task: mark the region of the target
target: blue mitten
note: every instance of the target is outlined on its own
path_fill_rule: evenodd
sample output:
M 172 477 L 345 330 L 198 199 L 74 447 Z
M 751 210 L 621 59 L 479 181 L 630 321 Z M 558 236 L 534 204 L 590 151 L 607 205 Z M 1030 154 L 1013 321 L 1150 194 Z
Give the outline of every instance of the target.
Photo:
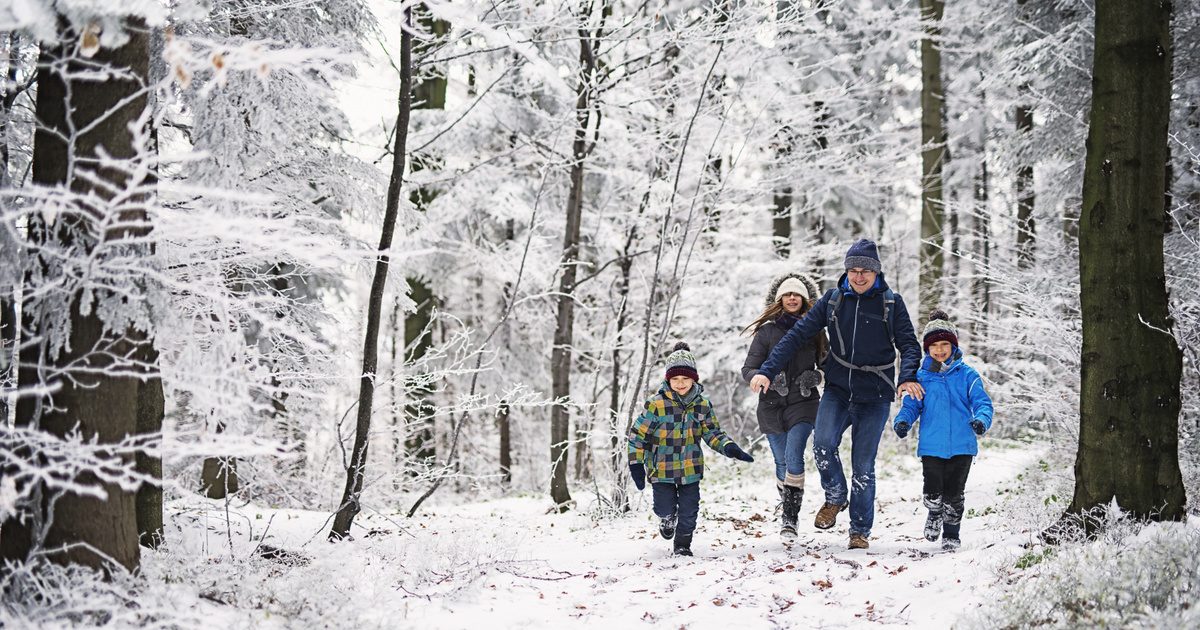
M 894 431 L 898 437 L 902 439 L 906 437 L 909 432 L 911 428 L 910 424 L 906 422 L 898 422 L 893 427 Z
M 743 450 L 735 443 L 730 442 L 724 449 L 724 454 L 728 457 L 747 462 L 753 462 L 754 458 Z
M 646 474 L 644 465 L 641 463 L 629 464 L 631 476 L 636 487 L 640 491 L 644 489 L 645 485 L 645 480 Z

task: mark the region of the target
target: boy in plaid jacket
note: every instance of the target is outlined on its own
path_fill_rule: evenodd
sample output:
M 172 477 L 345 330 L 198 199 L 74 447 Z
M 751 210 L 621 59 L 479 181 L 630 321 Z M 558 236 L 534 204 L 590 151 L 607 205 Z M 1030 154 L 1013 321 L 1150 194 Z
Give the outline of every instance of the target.
M 714 450 L 732 458 L 752 463 L 753 457 L 746 453 L 720 429 L 710 401 L 704 394 L 695 365 L 695 360 L 687 344 L 679 342 L 667 359 L 666 378 L 656 394 L 647 401 L 645 411 L 631 425 L 628 440 L 629 467 L 634 483 L 638 490 L 644 490 L 648 467 L 653 490 L 654 513 L 660 517 L 660 532 L 665 539 L 674 539 L 674 554 L 684 556 L 692 556 L 690 547 L 699 511 L 699 483 L 703 476 L 703 453 L 700 446 L 702 439 Z

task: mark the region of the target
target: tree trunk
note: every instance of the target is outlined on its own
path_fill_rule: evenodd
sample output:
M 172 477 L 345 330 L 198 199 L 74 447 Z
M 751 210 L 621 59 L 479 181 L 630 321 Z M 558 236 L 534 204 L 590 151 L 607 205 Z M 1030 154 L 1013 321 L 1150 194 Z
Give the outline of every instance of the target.
M 365 472 L 378 359 L 378 340 L 386 281 L 390 260 L 389 254 L 399 210 L 400 195 L 404 172 L 408 128 L 411 109 L 412 69 L 412 20 L 411 7 L 405 10 L 405 27 L 402 32 L 401 55 L 401 84 L 399 92 L 392 167 L 375 271 L 369 297 L 355 435 L 342 500 L 331 527 L 330 540 L 339 540 L 348 536 L 354 518 L 361 509 L 360 502 Z
M 157 548 L 163 540 L 163 513 L 162 458 L 145 452 L 138 452 L 135 456 L 137 471 L 158 480 L 159 484 L 144 484 L 138 489 L 136 497 L 137 522 L 140 545 L 150 548 Z M 160 447 L 165 409 L 165 396 L 161 376 L 158 370 L 159 354 L 151 342 L 143 340 L 138 349 L 139 359 L 148 366 L 149 376 L 138 384 L 136 429 L 139 435 L 155 435 L 154 444 Z
M 201 486 L 200 491 L 208 498 L 216 500 L 222 500 L 237 493 L 240 488 L 237 466 L 237 459 L 232 457 L 208 457 L 203 464 L 201 474 Z M 217 423 L 217 433 L 221 433 L 225 430 L 223 423 Z
M 510 423 L 510 408 L 506 401 L 501 401 L 497 411 L 497 419 L 499 438 L 499 464 L 501 480 L 505 485 L 511 484 L 512 478 L 511 428 Z
M 1028 137 L 1033 127 L 1033 111 L 1032 107 L 1022 105 L 1017 107 L 1015 112 L 1016 124 L 1021 150 L 1022 159 L 1017 168 L 1016 179 L 1018 268 L 1027 269 L 1033 264 L 1035 243 L 1035 222 L 1033 214 L 1035 204 L 1034 169 L 1029 156 L 1031 148 L 1028 144 Z
M 774 210 L 772 218 L 772 224 L 773 242 L 776 255 L 783 260 L 790 257 L 792 233 L 792 187 L 783 184 L 774 194 Z
M 1186 497 L 1178 462 L 1178 427 L 1182 355 L 1172 330 L 1164 274 L 1164 203 L 1172 64 L 1169 4 L 1119 0 L 1099 0 L 1096 5 L 1095 51 L 1093 61 L 1093 91 L 1085 166 L 1080 237 L 1081 302 L 1083 321 L 1081 416 L 1074 496 L 1067 514 L 1079 514 L 1108 504 L 1114 499 L 1125 512 L 1150 520 L 1184 520 Z
M 415 464 L 431 462 L 436 456 L 433 409 L 428 398 L 430 391 L 428 387 L 418 385 L 406 394 L 410 402 L 404 408 L 405 448 L 407 457 L 414 465 L 408 468 L 408 474 L 413 477 L 419 476 L 421 468 Z M 434 302 L 434 297 L 429 284 L 411 277 L 408 282 L 410 297 L 416 305 L 414 312 L 404 318 L 404 332 L 405 362 L 412 364 L 423 358 L 432 344 L 431 324 Z
M 571 501 L 567 481 L 570 413 L 565 401 L 569 399 L 573 336 L 575 298 L 574 293 L 577 274 L 584 187 L 584 161 L 590 150 L 588 139 L 594 105 L 592 101 L 596 68 L 596 56 L 599 46 L 600 28 L 595 33 L 579 28 L 580 65 L 576 88 L 576 124 L 572 146 L 572 158 L 556 312 L 556 326 L 551 356 L 552 395 L 555 400 L 551 410 L 551 443 L 550 447 L 551 473 L 550 496 L 559 512 L 568 509 Z M 585 24 L 590 17 L 588 13 L 590 7 L 585 3 L 580 19 Z
M 978 354 L 987 357 L 988 324 L 991 310 L 990 287 L 987 275 L 990 271 L 990 214 L 988 210 L 989 188 L 988 166 L 986 156 L 986 138 L 980 149 L 981 160 L 979 170 L 976 175 L 974 196 L 976 203 L 976 210 L 974 214 L 974 224 L 975 254 L 978 260 L 972 290 L 976 314 L 974 320 L 973 332 Z
M 15 356 L 19 325 L 16 312 L 16 286 L 20 279 L 14 273 L 11 277 L 0 273 L 0 392 L 12 391 L 15 387 Z M 19 93 L 17 86 L 19 59 L 19 40 L 16 34 L 10 33 L 4 38 L 7 49 L 5 80 L 0 104 L 0 190 L 12 187 L 10 173 L 9 124 L 16 99 Z M 10 248 L 8 257 L 0 256 L 0 264 L 8 264 L 15 261 L 16 244 L 10 240 L 5 229 L 5 234 L 0 234 L 0 247 Z M 0 426 L 8 426 L 10 406 L 8 394 L 0 393 Z
M 436 456 L 435 428 L 429 388 L 423 387 L 411 391 L 409 397 L 413 402 L 405 407 L 407 429 L 405 442 L 408 459 L 415 464 L 432 462 Z M 408 281 L 410 289 L 410 296 L 416 304 L 415 312 L 405 318 L 405 337 L 406 361 L 412 363 L 422 359 L 432 344 L 430 325 L 435 304 L 434 290 L 430 283 L 418 277 L 410 277 Z M 445 66 L 435 64 L 423 67 L 421 76 L 414 81 L 412 109 L 420 110 L 444 110 L 446 106 L 448 80 Z M 414 7 L 418 26 L 432 38 L 414 43 L 413 54 L 419 60 L 423 60 L 450 31 L 450 23 L 433 17 L 424 4 Z M 425 212 L 439 193 L 435 188 L 424 187 L 413 190 L 409 198 L 418 211 Z M 412 173 L 439 167 L 438 159 L 428 155 L 413 155 L 410 166 Z M 421 466 L 413 466 L 408 469 L 409 476 L 417 476 L 421 471 Z
M 141 91 L 149 79 L 149 32 L 139 19 L 125 20 L 127 41 L 118 48 L 99 48 L 85 64 L 73 56 L 81 37 L 60 20 L 59 44 L 47 44 L 40 53 L 32 172 L 34 183 L 47 187 L 68 187 L 74 192 L 105 200 L 128 185 L 128 172 L 94 163 L 102 152 L 115 159 L 130 159 L 138 155 L 131 130 L 147 107 L 147 94 Z M 72 374 L 53 395 L 44 399 L 28 396 L 17 402 L 16 425 L 40 429 L 59 437 L 77 430 L 83 438 L 103 444 L 120 442 L 137 432 L 139 404 L 139 378 L 131 373 L 114 373 L 113 356 L 127 355 L 134 350 L 129 331 L 111 332 L 95 309 L 82 304 L 86 298 L 81 288 L 71 295 L 69 345 L 56 355 L 46 353 L 45 344 L 30 344 L 21 350 L 17 381 L 22 389 L 47 385 L 40 376 L 46 371 L 63 370 Z M 131 571 L 139 566 L 138 527 L 135 492 L 99 480 L 91 473 L 82 473 L 73 481 L 104 488 L 106 499 L 34 489 L 34 511 L 26 520 L 7 519 L 0 534 L 0 554 L 7 560 L 24 560 L 40 550 L 55 549 L 42 557 L 58 563 L 108 568 L 115 564 Z M 88 254 L 103 242 L 146 236 L 145 214 L 121 216 L 121 221 L 139 222 L 142 227 L 138 234 L 112 229 L 102 232 L 94 218 L 96 210 L 107 211 L 103 202 L 60 216 L 54 225 L 32 218 L 27 231 L 33 243 L 58 242 Z M 50 337 L 43 311 L 51 307 L 37 295 L 25 295 L 23 328 L 35 335 Z M 81 77 L 102 65 L 114 69 L 105 82 Z M 38 254 L 42 273 L 53 273 L 57 265 Z
M 14 388 L 14 354 L 16 349 L 18 324 L 15 306 L 15 296 L 14 287 L 0 285 L 0 426 L 8 427 L 10 406 L 8 392 Z
M 922 86 L 921 98 L 922 116 L 921 121 L 922 143 L 922 201 L 919 292 L 920 302 L 920 317 L 924 317 L 936 307 L 941 297 L 941 281 L 944 271 L 943 238 L 944 207 L 943 196 L 943 170 L 948 152 L 940 44 L 940 27 L 944 11 L 944 2 L 940 0 L 919 0 L 925 35 L 921 42 Z

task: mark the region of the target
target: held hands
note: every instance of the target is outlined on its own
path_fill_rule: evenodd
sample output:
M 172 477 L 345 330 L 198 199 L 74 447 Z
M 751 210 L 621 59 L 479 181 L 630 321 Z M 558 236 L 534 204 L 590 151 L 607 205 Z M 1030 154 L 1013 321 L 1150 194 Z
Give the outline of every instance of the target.
M 919 401 L 922 400 L 925 392 L 924 388 L 918 383 L 914 381 L 909 381 L 899 385 L 898 391 L 902 393 L 911 396 Z
M 982 421 L 977 419 L 973 419 L 970 423 L 971 428 L 977 436 L 981 436 L 985 433 L 986 429 L 985 425 Z
M 770 379 L 760 374 L 756 374 L 750 381 L 750 388 L 752 392 L 761 394 L 766 392 L 770 385 Z
M 901 422 L 894 424 L 893 429 L 895 433 L 898 437 L 902 439 L 906 437 L 910 430 L 912 426 L 907 422 Z
M 631 476 L 634 484 L 639 491 L 643 490 L 645 486 L 645 478 L 646 474 L 644 465 L 641 463 L 629 464 Z
M 724 449 L 724 454 L 728 457 L 740 460 L 746 462 L 753 462 L 754 458 L 743 450 L 735 443 L 730 442 Z

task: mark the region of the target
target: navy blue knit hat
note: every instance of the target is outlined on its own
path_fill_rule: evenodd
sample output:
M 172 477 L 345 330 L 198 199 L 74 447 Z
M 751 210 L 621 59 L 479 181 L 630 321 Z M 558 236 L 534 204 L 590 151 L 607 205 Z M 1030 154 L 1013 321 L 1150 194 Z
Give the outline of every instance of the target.
M 881 264 L 877 249 L 875 242 L 868 239 L 860 239 L 848 249 L 845 259 L 845 269 L 860 268 L 869 270 L 877 273 L 881 272 Z

